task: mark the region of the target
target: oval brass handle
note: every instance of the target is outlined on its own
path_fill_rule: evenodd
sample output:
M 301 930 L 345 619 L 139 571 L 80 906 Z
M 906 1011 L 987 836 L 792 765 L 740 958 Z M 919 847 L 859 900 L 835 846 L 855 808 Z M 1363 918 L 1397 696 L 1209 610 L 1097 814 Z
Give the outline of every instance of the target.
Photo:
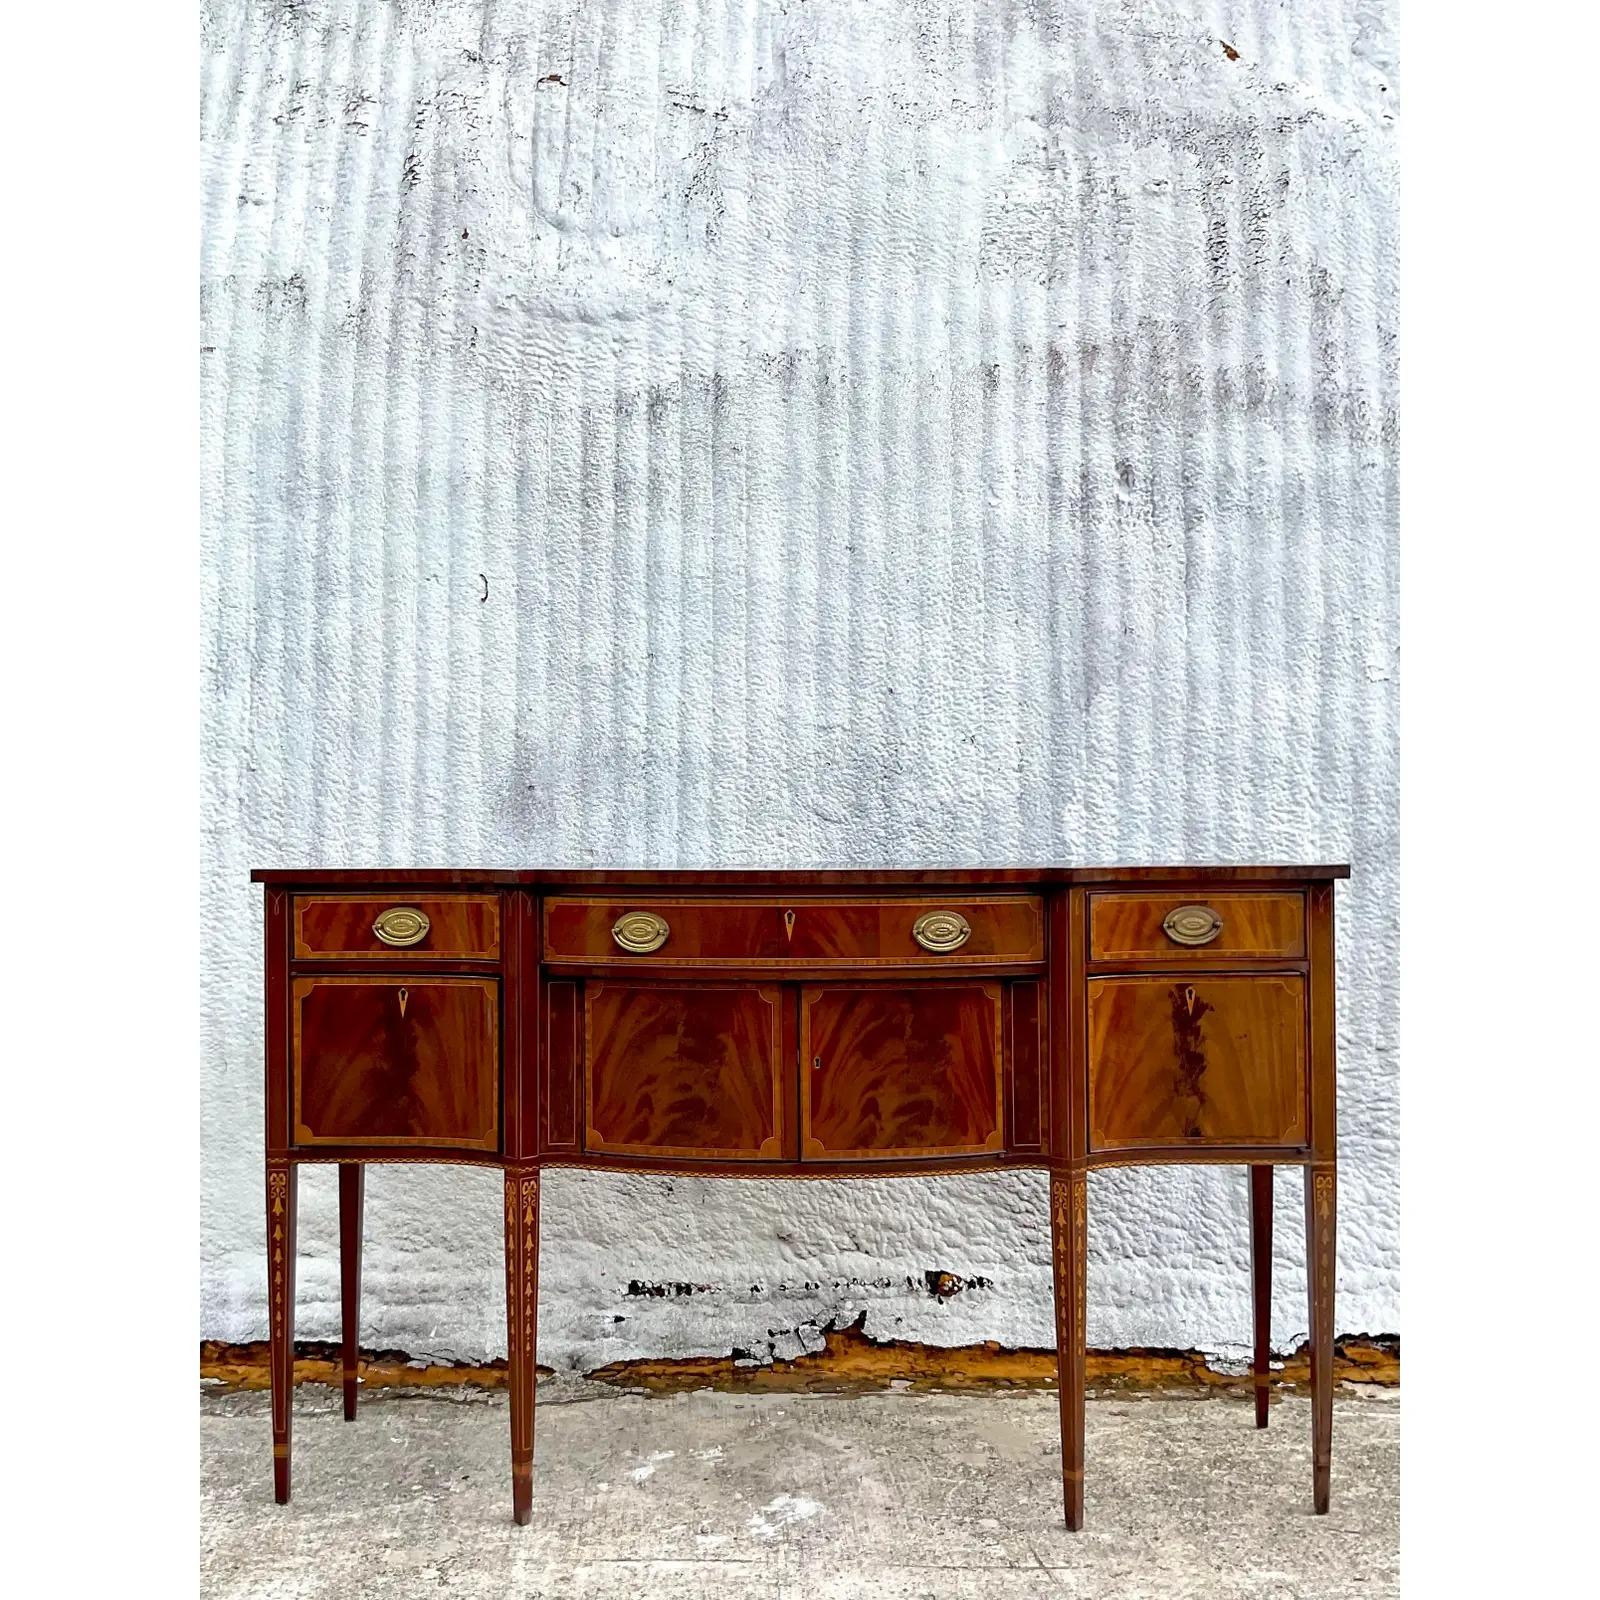
M 1203 905 L 1185 905 L 1173 909 L 1164 920 L 1163 928 L 1168 937 L 1178 944 L 1186 946 L 1197 946 L 1209 943 L 1219 935 L 1223 925 L 1223 918 L 1211 908 Z
M 631 953 L 646 954 L 659 949 L 667 940 L 671 929 L 666 920 L 657 914 L 646 911 L 631 911 L 625 913 L 614 922 L 612 929 L 613 939 L 619 947 Z
M 372 925 L 372 932 L 380 941 L 392 947 L 402 948 L 416 945 L 426 938 L 431 926 L 429 917 L 418 909 L 410 907 L 393 907 L 381 913 Z
M 970 938 L 971 928 L 967 920 L 958 912 L 947 910 L 938 910 L 926 913 L 917 919 L 912 930 L 914 940 L 925 949 L 935 953 L 948 953 L 961 947 Z

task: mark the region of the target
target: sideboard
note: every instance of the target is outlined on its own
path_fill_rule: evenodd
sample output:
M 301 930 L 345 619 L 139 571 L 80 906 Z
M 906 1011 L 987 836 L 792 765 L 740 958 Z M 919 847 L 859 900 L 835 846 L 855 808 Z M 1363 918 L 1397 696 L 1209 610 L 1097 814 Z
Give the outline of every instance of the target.
M 503 1169 L 512 1486 L 515 1521 L 531 1518 L 541 1171 L 552 1166 L 789 1178 L 1048 1169 L 1065 1525 L 1083 1526 L 1087 1175 L 1096 1166 L 1224 1162 L 1249 1168 L 1256 1427 L 1268 1425 L 1273 1167 L 1304 1172 L 1314 1511 L 1327 1512 L 1330 1486 L 1336 1187 L 1333 885 L 1347 865 L 880 870 L 256 870 L 265 898 L 266 1187 L 272 1430 L 276 1500 L 290 1498 L 297 1170 L 305 1162 L 339 1163 L 344 1416 L 356 1416 L 363 1168 L 374 1161 L 475 1163 Z

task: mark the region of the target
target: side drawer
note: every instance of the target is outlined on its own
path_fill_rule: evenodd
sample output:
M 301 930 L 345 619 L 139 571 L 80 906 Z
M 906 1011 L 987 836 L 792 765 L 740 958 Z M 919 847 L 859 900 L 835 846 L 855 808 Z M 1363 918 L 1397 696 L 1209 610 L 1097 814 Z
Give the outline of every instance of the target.
M 1015 895 L 961 899 L 856 897 L 833 899 L 651 897 L 636 901 L 551 896 L 544 904 L 544 958 L 548 961 L 593 964 L 648 964 L 654 967 L 708 968 L 750 966 L 927 968 L 1043 962 L 1043 908 L 1039 896 Z
M 1299 975 L 1091 977 L 1088 981 L 1088 1096 L 1090 1149 L 1100 1151 L 1156 1146 L 1229 1145 L 1303 1146 L 1307 1135 L 1307 1093 L 1305 983 Z
M 499 960 L 501 944 L 499 895 L 493 894 L 459 894 L 414 896 L 315 894 L 295 896 L 293 916 L 293 955 L 296 960 L 334 959 L 429 960 Z
M 1299 959 L 1305 955 L 1304 895 L 1292 892 L 1228 892 L 1200 897 L 1175 894 L 1096 893 L 1089 897 L 1089 960 L 1098 963 L 1214 963 L 1235 959 Z
M 499 1146 L 499 985 L 496 980 L 472 977 L 330 976 L 296 977 L 292 986 L 293 1141 L 298 1145 L 438 1146 L 493 1151 Z

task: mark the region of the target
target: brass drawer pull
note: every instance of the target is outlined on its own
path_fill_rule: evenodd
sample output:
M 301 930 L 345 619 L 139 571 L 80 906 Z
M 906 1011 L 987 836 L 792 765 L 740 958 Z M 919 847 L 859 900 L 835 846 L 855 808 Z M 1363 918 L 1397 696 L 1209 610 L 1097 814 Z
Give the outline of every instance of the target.
M 426 914 L 416 908 L 406 907 L 393 907 L 382 912 L 373 923 L 372 932 L 382 942 L 390 947 L 402 948 L 416 945 L 426 938 L 430 928 L 430 920 Z
M 1187 905 L 1175 908 L 1164 919 L 1163 928 L 1168 937 L 1178 944 L 1186 946 L 1199 946 L 1209 943 L 1220 934 L 1223 924 L 1221 916 L 1210 907 L 1202 905 Z
M 947 910 L 938 910 L 926 913 L 917 919 L 912 930 L 913 937 L 920 946 L 933 953 L 948 953 L 961 947 L 970 938 L 971 928 L 967 920 L 959 913 Z
M 645 911 L 632 911 L 625 913 L 616 920 L 612 928 L 613 939 L 620 948 L 631 953 L 646 954 L 659 949 L 667 940 L 671 929 L 666 920 L 657 914 Z

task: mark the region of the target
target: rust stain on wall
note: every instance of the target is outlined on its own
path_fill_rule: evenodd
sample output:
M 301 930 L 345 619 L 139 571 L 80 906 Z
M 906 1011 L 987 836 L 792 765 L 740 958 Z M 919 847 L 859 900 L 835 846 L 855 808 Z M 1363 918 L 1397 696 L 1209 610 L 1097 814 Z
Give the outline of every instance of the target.
M 659 1394 L 708 1389 L 730 1392 L 868 1392 L 903 1383 L 915 1391 L 1055 1388 L 1055 1355 L 1052 1350 L 1008 1349 L 994 1342 L 952 1347 L 869 1339 L 857 1324 L 824 1331 L 824 1349 L 792 1360 L 750 1365 L 729 1357 L 622 1361 L 587 1372 L 588 1379 Z M 1247 1394 L 1253 1392 L 1249 1375 L 1217 1364 L 1197 1350 L 1132 1349 L 1088 1352 L 1087 1377 L 1091 1390 Z M 415 1365 L 403 1352 L 362 1352 L 360 1372 L 365 1388 L 505 1387 L 505 1362 Z M 1334 1380 L 1392 1387 L 1399 1384 L 1399 1339 L 1387 1336 L 1356 1336 L 1336 1341 Z M 238 1344 L 203 1341 L 201 1347 L 201 1377 L 234 1390 L 265 1390 L 270 1384 L 266 1341 Z M 339 1384 L 342 1373 L 338 1347 L 332 1343 L 296 1342 L 295 1382 Z M 1309 1354 L 1303 1343 L 1273 1368 L 1274 1388 L 1302 1393 L 1309 1381 Z

